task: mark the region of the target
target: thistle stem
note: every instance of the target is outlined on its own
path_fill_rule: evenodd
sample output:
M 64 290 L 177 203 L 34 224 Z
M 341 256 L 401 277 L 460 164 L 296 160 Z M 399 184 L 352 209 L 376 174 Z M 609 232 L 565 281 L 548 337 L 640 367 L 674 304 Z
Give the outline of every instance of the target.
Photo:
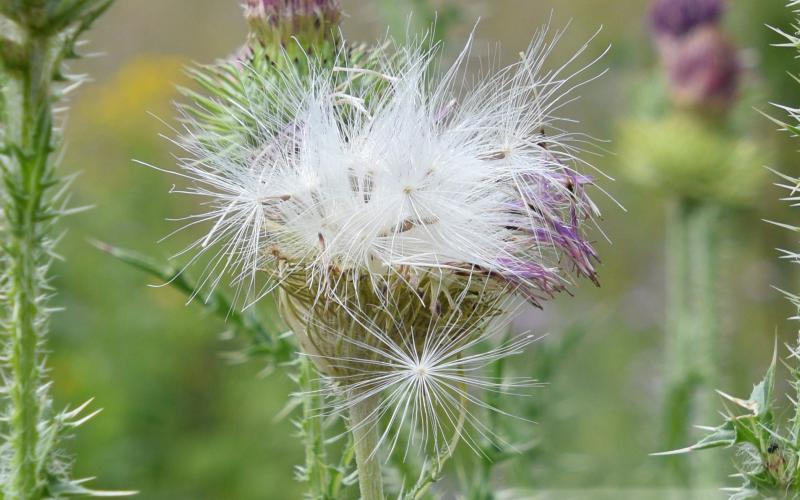
M 34 302 L 36 292 L 35 271 L 25 259 L 13 259 L 11 265 L 12 287 L 9 299 L 12 309 L 10 329 L 10 343 L 9 362 L 13 379 L 9 389 L 11 403 L 10 440 L 13 450 L 12 464 L 17 467 L 11 471 L 12 477 L 8 484 L 7 496 L 11 500 L 26 500 L 39 498 L 37 491 L 40 478 L 36 450 L 39 438 L 37 426 L 41 409 L 37 395 L 40 379 L 40 370 L 37 358 L 37 349 L 39 337 L 35 324 L 37 313 L 37 308 Z M 31 246 L 16 241 L 11 244 L 19 249 L 19 254 L 23 254 Z
M 39 433 L 38 426 L 42 411 L 39 393 L 42 382 L 42 362 L 39 350 L 46 314 L 40 302 L 47 289 L 43 269 L 49 261 L 45 231 L 48 219 L 45 192 L 51 183 L 52 167 L 52 98 L 50 85 L 55 57 L 47 36 L 27 31 L 22 45 L 26 58 L 19 64 L 6 70 L 7 83 L 3 91 L 5 110 L 3 118 L 5 161 L 2 173 L 9 195 L 2 208 L 8 234 L 4 245 L 8 282 L 7 311 L 9 384 L 8 389 L 10 404 L 9 427 L 9 442 L 12 449 L 10 477 L 3 488 L 6 500 L 35 500 L 42 497 L 46 470 L 38 454 Z
M 377 451 L 379 439 L 379 426 L 373 422 L 375 412 L 380 400 L 378 396 L 371 396 L 360 401 L 351 408 L 351 429 L 355 442 L 355 451 L 361 495 L 362 500 L 384 500 L 381 466 Z
M 795 401 L 800 402 L 800 365 L 798 365 L 797 360 L 794 353 L 800 352 L 800 336 L 799 336 L 793 348 L 794 352 L 791 353 L 790 360 L 794 362 L 791 368 L 792 380 L 792 385 L 795 392 Z M 800 446 L 800 403 L 794 404 L 794 414 L 791 422 L 792 430 L 791 435 L 796 446 Z
M 717 299 L 718 233 L 720 210 L 718 206 L 678 199 L 671 207 L 667 227 L 667 279 L 668 310 L 666 344 L 667 381 L 668 385 L 666 408 L 666 449 L 677 449 L 685 446 L 689 439 L 688 432 L 691 423 L 695 421 L 713 421 L 714 405 L 704 404 L 705 398 L 696 398 L 699 388 L 715 388 L 717 381 L 717 366 L 716 353 L 719 337 L 719 319 Z M 691 470 L 698 470 L 697 464 L 692 468 L 685 460 L 674 460 L 672 464 L 674 474 L 685 484 L 693 482 Z M 703 475 L 713 476 L 713 465 L 701 467 Z
M 302 405 L 303 413 L 302 425 L 306 456 L 305 470 L 313 498 L 323 498 L 328 489 L 329 483 L 326 472 L 326 452 L 324 442 L 324 432 L 321 417 L 318 410 L 321 406 L 321 400 L 319 382 L 315 380 L 316 373 L 310 359 L 305 356 L 300 356 L 300 388 L 304 392 Z

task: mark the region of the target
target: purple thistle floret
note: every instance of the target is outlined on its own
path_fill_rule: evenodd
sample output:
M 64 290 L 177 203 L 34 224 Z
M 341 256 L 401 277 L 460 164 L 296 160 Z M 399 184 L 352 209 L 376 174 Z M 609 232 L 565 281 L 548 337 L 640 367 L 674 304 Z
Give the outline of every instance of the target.
M 554 246 L 566 258 L 576 274 L 588 278 L 599 286 L 595 264 L 599 262 L 599 256 L 592 244 L 585 239 L 581 227 L 593 205 L 585 192 L 585 187 L 593 182 L 591 177 L 570 172 L 559 175 L 555 180 L 565 189 L 552 189 L 552 183 L 528 194 L 526 198 L 537 201 L 537 207 L 523 201 L 518 201 L 509 205 L 509 212 L 531 217 L 534 222 L 531 226 L 517 227 L 512 228 L 527 236 L 533 246 Z M 498 274 L 509 283 L 518 288 L 521 294 L 533 304 L 539 306 L 541 300 L 553 297 L 556 293 L 564 291 L 566 283 L 556 269 L 545 268 L 541 264 L 508 257 L 498 258 L 492 271 Z M 563 212 L 565 206 L 569 207 L 566 216 Z
M 650 24 L 655 36 L 682 37 L 698 27 L 715 24 L 719 21 L 724 13 L 725 6 L 724 0 L 655 0 L 650 11 Z
M 561 221 L 553 220 L 551 229 L 539 229 L 535 235 L 536 239 L 540 241 L 548 241 L 561 248 L 571 261 L 575 269 L 576 273 L 592 280 L 597 284 L 597 274 L 593 264 L 599 261 L 599 256 L 596 251 L 590 243 L 582 238 L 579 232 L 579 225 L 577 217 L 574 217 L 570 224 L 566 224 Z
M 590 176 L 582 175 L 569 171 L 557 177 L 558 182 L 564 186 L 566 190 L 542 190 L 539 194 L 539 200 L 546 194 L 548 203 L 555 207 L 569 206 L 567 223 L 557 209 L 544 211 L 539 211 L 539 217 L 543 223 L 543 227 L 535 228 L 533 235 L 537 242 L 548 242 L 560 248 L 571 261 L 577 274 L 586 277 L 598 284 L 594 263 L 599 262 L 599 256 L 591 244 L 583 238 L 582 222 L 589 219 L 589 213 L 594 207 L 585 190 L 585 186 L 593 184 L 593 180 Z
M 541 307 L 541 301 L 552 297 L 564 290 L 564 284 L 556 270 L 544 268 L 541 264 L 510 258 L 501 258 L 496 261 L 497 273 L 503 279 L 516 288 L 526 300 L 537 307 Z

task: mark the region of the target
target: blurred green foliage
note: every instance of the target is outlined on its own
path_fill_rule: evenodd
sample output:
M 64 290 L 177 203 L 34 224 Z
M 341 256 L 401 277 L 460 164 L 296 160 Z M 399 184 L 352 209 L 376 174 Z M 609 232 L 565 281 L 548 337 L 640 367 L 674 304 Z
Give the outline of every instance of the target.
M 305 487 L 294 480 L 294 467 L 303 463 L 303 451 L 289 418 L 280 418 L 294 384 L 278 371 L 265 374 L 258 359 L 243 363 L 226 354 L 246 347 L 246 341 L 226 334 L 227 325 L 167 286 L 121 263 L 89 245 L 88 239 L 98 239 L 164 259 L 180 250 L 192 235 L 178 235 L 158 245 L 157 241 L 178 226 L 163 219 L 189 214 L 191 201 L 168 193 L 172 180 L 167 175 L 132 163 L 133 158 L 170 169 L 175 148 L 157 134 L 171 132 L 175 84 L 186 84 L 183 67 L 192 60 L 207 62 L 234 52 L 245 32 L 237 1 L 191 0 L 122 0 L 98 24 L 90 47 L 108 54 L 79 66 L 97 77 L 72 103 L 65 171 L 83 171 L 74 185 L 76 204 L 93 204 L 96 209 L 63 221 L 68 230 L 60 249 L 66 261 L 56 264 L 57 304 L 66 308 L 54 320 L 51 365 L 56 395 L 63 403 L 93 398 L 106 410 L 71 443 L 79 459 L 75 471 L 99 475 L 104 487 L 137 488 L 147 500 L 299 499 Z M 518 329 L 551 334 L 531 353 L 508 368 L 516 373 L 540 377 L 549 384 L 518 402 L 518 410 L 538 424 L 500 421 L 532 446 L 517 459 L 499 465 L 493 472 L 499 491 L 660 488 L 659 462 L 646 454 L 658 450 L 663 384 L 663 206 L 657 198 L 620 181 L 601 183 L 627 209 L 627 213 L 598 191 L 597 198 L 607 216 L 603 226 L 613 245 L 597 234 L 603 260 L 600 291 L 585 286 L 518 321 Z M 447 53 L 455 52 L 479 15 L 477 55 L 487 54 L 486 42 L 500 40 L 503 59 L 510 60 L 527 45 L 534 30 L 551 19 L 555 28 L 574 20 L 552 61 L 564 57 L 603 25 L 593 49 L 596 56 L 610 43 L 614 48 L 604 62 L 613 71 L 582 91 L 585 97 L 564 111 L 581 118 L 581 130 L 601 138 L 613 138 L 620 119 L 633 111 L 632 91 L 652 76 L 654 58 L 645 33 L 645 0 L 452 0 L 462 12 L 449 31 Z M 725 255 L 719 291 L 724 304 L 724 340 L 719 347 L 726 390 L 745 393 L 771 352 L 774 332 L 789 340 L 794 335 L 783 319 L 794 311 L 770 285 L 796 290 L 797 272 L 777 260 L 774 247 L 795 247 L 786 233 L 759 221 L 766 219 L 794 222 L 777 201 L 780 192 L 764 184 L 753 206 L 739 216 Z M 748 48 L 747 102 L 765 110 L 768 100 L 796 105 L 800 99 L 785 74 L 793 60 L 768 44 L 778 41 L 763 25 L 787 26 L 790 21 L 781 1 L 735 0 L 728 20 L 740 46 Z M 388 23 L 378 2 L 346 0 L 345 34 L 354 39 L 374 40 L 382 36 Z M 761 146 L 774 154 L 776 169 L 797 175 L 792 144 L 773 133 L 774 126 L 754 111 L 741 119 Z M 455 471 L 438 488 L 457 492 L 475 472 L 475 460 L 466 454 L 454 462 Z M 611 154 L 595 158 L 597 166 L 612 177 L 618 176 L 620 159 Z M 575 330 L 581 330 L 580 340 L 563 355 L 554 355 Z M 395 7 L 411 12 L 414 2 L 401 1 Z
M 668 193 L 676 193 L 696 201 L 713 200 L 726 204 L 751 204 L 754 193 L 760 193 L 766 171 L 757 167 L 765 164 L 756 144 L 740 135 L 721 130 L 721 126 L 705 124 L 682 114 L 676 114 L 660 121 L 644 120 L 624 123 L 620 137 L 620 150 L 632 181 L 645 186 Z

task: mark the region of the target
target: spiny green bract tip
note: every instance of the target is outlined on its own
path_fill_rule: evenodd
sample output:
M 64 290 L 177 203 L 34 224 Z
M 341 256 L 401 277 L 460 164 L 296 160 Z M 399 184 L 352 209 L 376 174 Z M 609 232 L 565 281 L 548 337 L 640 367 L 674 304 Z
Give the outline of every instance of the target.
M 0 0 L 0 13 L 20 26 L 34 30 L 39 33 L 47 35 L 60 32 L 77 22 L 89 25 L 103 12 L 110 6 L 113 0 Z

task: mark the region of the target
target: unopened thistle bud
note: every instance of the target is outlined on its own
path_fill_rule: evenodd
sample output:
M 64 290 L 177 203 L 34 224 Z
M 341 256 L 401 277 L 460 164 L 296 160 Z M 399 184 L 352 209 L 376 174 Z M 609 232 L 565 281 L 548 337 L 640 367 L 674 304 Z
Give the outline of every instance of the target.
M 659 120 L 633 120 L 625 122 L 622 128 L 619 147 L 625 154 L 620 156 L 626 159 L 622 164 L 629 179 L 639 185 L 658 192 L 699 202 L 714 202 L 731 206 L 745 206 L 753 203 L 763 177 L 762 169 L 752 167 L 769 161 L 753 141 L 741 136 L 733 136 L 716 127 L 711 127 L 691 113 L 674 113 Z
M 338 37 L 338 26 L 341 16 L 341 8 L 339 0 L 247 0 L 245 7 L 245 14 L 256 41 L 271 51 L 280 50 L 294 52 L 296 48 L 308 52 L 325 47 Z
M 663 37 L 676 38 L 684 36 L 697 28 L 718 23 L 724 13 L 725 7 L 725 0 L 655 0 L 650 10 L 650 25 L 655 36 L 659 38 Z

